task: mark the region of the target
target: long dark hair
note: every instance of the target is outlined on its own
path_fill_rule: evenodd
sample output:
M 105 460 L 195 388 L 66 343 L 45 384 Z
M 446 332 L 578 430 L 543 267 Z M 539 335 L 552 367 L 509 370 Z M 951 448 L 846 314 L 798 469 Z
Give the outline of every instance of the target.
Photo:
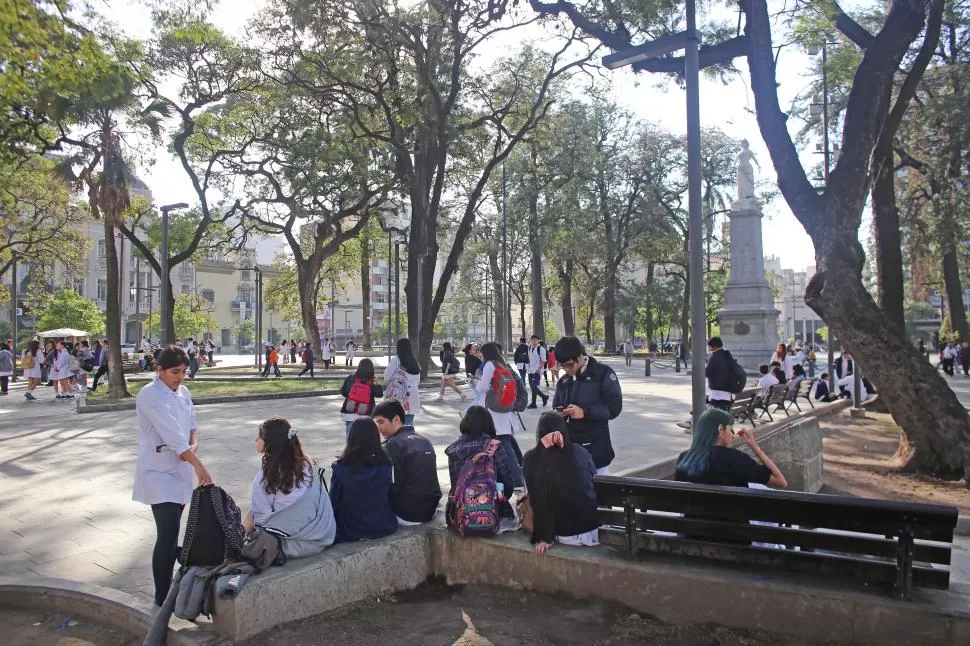
M 375 375 L 373 362 L 367 358 L 362 358 L 356 371 L 355 377 L 365 383 L 374 379 Z
M 460 423 L 459 429 L 462 434 L 466 435 L 470 438 L 475 438 L 485 435 L 491 438 L 495 438 L 496 434 L 495 424 L 490 412 L 484 406 L 472 405 L 466 412 Z
M 259 435 L 264 441 L 264 451 L 262 457 L 263 485 L 267 494 L 272 495 L 278 492 L 288 494 L 306 482 L 309 477 L 306 472 L 311 463 L 304 453 L 299 439 L 295 433 L 291 433 L 292 426 L 285 418 L 273 417 L 259 426 Z
M 557 413 L 547 412 L 540 416 L 537 426 L 537 445 L 524 456 L 524 461 L 532 465 L 529 470 L 535 472 L 535 483 L 529 492 L 534 518 L 534 526 L 531 542 L 553 542 L 555 535 L 555 510 L 574 504 L 581 496 L 580 474 L 578 466 L 572 459 L 572 445 L 564 418 Z M 556 445 L 546 448 L 541 441 L 544 436 L 558 431 L 563 436 L 563 448 Z
M 416 358 L 413 349 L 410 339 L 406 338 L 402 338 L 397 341 L 396 348 L 396 354 L 400 361 L 402 367 L 408 374 L 420 374 L 421 367 Z
M 488 342 L 481 346 L 480 350 L 482 357 L 485 362 L 491 361 L 495 364 L 502 367 L 508 368 L 508 364 L 505 362 L 498 344 L 494 342 Z
M 704 475 L 708 470 L 711 456 L 717 443 L 720 431 L 720 426 L 732 426 L 734 422 L 733 416 L 728 412 L 718 409 L 710 408 L 699 416 L 697 426 L 694 430 L 692 444 L 678 466 L 688 477 L 698 478 Z
M 36 339 L 30 341 L 27 348 L 27 352 L 32 356 L 35 356 L 37 352 L 40 347 L 40 341 Z
M 356 473 L 363 467 L 370 467 L 382 464 L 390 465 L 390 460 L 382 444 L 376 423 L 370 418 L 358 418 L 351 425 L 346 446 L 338 463 L 349 468 L 352 472 Z

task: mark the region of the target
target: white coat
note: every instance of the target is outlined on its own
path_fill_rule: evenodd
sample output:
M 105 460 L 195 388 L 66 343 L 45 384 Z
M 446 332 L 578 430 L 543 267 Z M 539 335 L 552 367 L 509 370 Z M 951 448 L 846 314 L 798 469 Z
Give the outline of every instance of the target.
M 149 505 L 166 502 L 190 504 L 193 487 L 193 467 L 178 456 L 188 450 L 192 431 L 196 426 L 192 400 L 188 390 L 184 385 L 174 392 L 158 378 L 141 390 L 136 399 L 136 410 L 138 425 L 138 449 L 132 499 Z
M 406 372 L 406 376 L 408 385 L 408 394 L 409 414 L 414 415 L 420 414 L 420 396 L 419 392 L 420 380 L 420 374 L 412 374 Z M 384 383 L 387 384 L 390 378 L 401 366 L 400 360 L 397 356 L 393 356 L 389 361 L 388 365 L 384 373 Z

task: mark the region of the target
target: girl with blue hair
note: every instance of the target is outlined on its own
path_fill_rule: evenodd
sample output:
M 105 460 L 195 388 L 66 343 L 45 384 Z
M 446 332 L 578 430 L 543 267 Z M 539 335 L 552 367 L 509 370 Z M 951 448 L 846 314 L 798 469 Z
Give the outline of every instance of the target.
M 693 433 L 692 447 L 678 457 L 675 480 L 714 485 L 748 487 L 749 483 L 776 488 L 786 488 L 787 481 L 775 464 L 757 444 L 751 431 L 744 429 L 735 432 L 733 428 L 734 419 L 730 413 L 714 408 L 705 411 L 700 417 Z M 744 440 L 758 461 L 740 450 L 729 447 L 736 434 Z

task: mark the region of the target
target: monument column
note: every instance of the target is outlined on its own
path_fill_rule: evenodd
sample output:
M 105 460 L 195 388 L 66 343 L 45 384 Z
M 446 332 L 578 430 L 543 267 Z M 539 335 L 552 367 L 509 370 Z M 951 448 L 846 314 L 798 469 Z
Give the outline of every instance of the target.
M 717 311 L 720 324 L 720 335 L 726 348 L 749 374 L 756 374 L 759 364 L 769 362 L 777 342 L 777 319 L 779 312 L 774 306 L 771 289 L 765 276 L 762 234 L 762 211 L 755 195 L 752 161 L 757 162 L 744 140 L 737 160 L 738 180 L 738 198 L 732 205 L 730 215 L 730 265 L 728 278 L 724 293 L 724 307 Z

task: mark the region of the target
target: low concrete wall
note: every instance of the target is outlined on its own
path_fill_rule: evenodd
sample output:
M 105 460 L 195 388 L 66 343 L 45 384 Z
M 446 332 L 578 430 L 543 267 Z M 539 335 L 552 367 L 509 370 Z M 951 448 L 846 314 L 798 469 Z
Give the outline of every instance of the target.
M 789 482 L 788 490 L 816 493 L 821 490 L 823 483 L 823 449 L 819 418 L 840 412 L 851 406 L 850 400 L 841 400 L 830 404 L 822 406 L 773 422 L 757 426 L 754 431 L 758 444 L 777 465 Z M 657 479 L 673 479 L 676 467 L 677 455 L 666 459 L 646 465 L 627 469 L 611 475 Z M 733 446 L 750 453 L 743 441 L 737 440 Z
M 464 540 L 444 530 L 432 535 L 434 574 L 453 584 L 482 583 L 612 601 L 667 622 L 682 623 L 709 622 L 742 629 L 759 629 L 823 640 L 840 640 L 885 646 L 950 646 L 970 643 L 970 617 L 965 598 L 955 594 L 918 590 L 911 602 L 894 600 L 878 592 L 827 585 L 824 581 L 772 571 L 770 577 L 753 576 L 751 571 L 705 562 L 675 561 L 659 558 L 638 562 L 628 561 L 604 548 L 555 547 L 540 558 L 521 534 L 503 536 L 493 540 Z
M 10 607 L 59 612 L 83 618 L 118 629 L 136 636 L 146 634 L 152 623 L 154 616 L 152 605 L 120 591 L 95 585 L 59 579 L 48 579 L 0 578 L 0 607 Z M 223 642 L 223 638 L 219 635 L 202 630 L 196 624 L 173 617 L 170 621 L 166 641 L 169 646 L 204 646 Z
M 278 625 L 321 614 L 370 597 L 413 588 L 425 580 L 431 570 L 431 542 L 429 536 L 435 530 L 430 526 L 401 528 L 394 536 L 378 541 L 367 541 L 337 545 L 314 557 L 290 560 L 284 568 L 273 568 L 248 580 L 236 600 L 217 600 L 213 617 L 216 630 L 234 640 L 242 640 Z

